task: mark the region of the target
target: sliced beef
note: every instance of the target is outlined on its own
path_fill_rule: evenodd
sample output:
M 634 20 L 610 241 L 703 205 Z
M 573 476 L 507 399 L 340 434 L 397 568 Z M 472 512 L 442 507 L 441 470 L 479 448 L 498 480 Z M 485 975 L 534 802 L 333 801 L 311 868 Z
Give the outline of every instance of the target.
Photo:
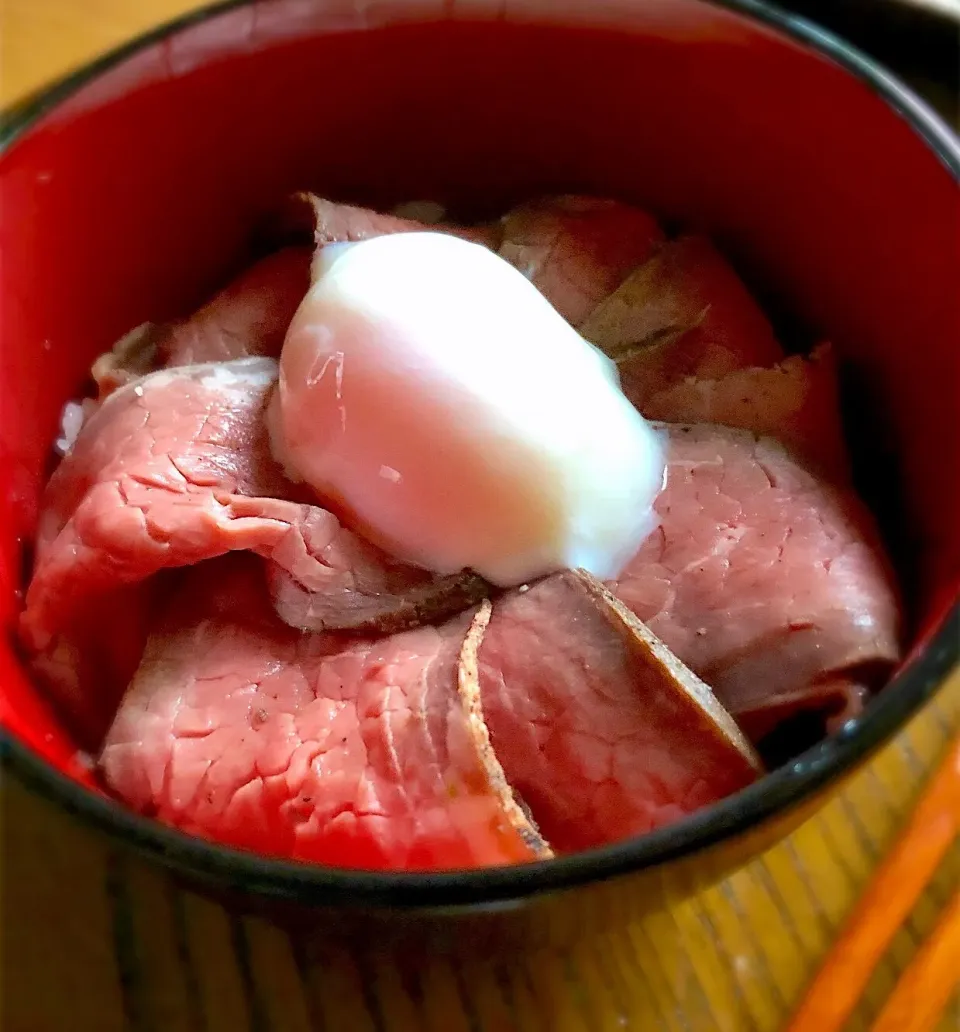
M 248 359 L 229 364 L 213 364 L 155 373 L 112 393 L 85 424 L 75 444 L 47 484 L 38 531 L 36 561 L 23 621 L 29 639 L 39 646 L 65 615 L 88 595 L 120 583 L 136 583 L 162 568 L 185 565 L 257 540 L 267 529 L 279 534 L 281 527 L 263 514 L 244 519 L 230 507 L 234 501 L 246 511 L 253 496 L 281 494 L 290 488 L 270 457 L 265 434 L 260 428 L 265 400 L 276 378 L 276 362 L 268 359 Z M 293 503 L 276 501 L 281 514 Z
M 754 735 L 763 734 L 775 714 L 809 705 L 824 706 L 823 684 L 881 683 L 899 657 L 899 609 L 894 583 L 871 517 L 851 492 L 836 488 L 807 470 L 777 442 L 745 431 L 715 426 L 662 426 L 669 442 L 665 487 L 654 506 L 661 523 L 610 589 L 690 668 L 709 683 L 728 710 Z M 838 706 L 847 702 L 846 688 L 835 700 Z
M 165 367 L 279 354 L 286 330 L 309 285 L 309 265 L 313 248 L 335 242 L 358 241 L 389 233 L 429 230 L 448 232 L 492 248 L 522 271 L 562 314 L 619 363 L 626 394 L 641 407 L 650 395 L 690 374 L 713 379 L 743 365 L 769 365 L 782 357 L 768 323 L 732 270 L 707 241 L 696 236 L 665 243 L 656 221 L 644 211 L 612 201 L 570 196 L 548 198 L 517 207 L 495 224 L 467 228 L 447 223 L 433 225 L 300 193 L 293 196 L 276 217 L 273 242 L 293 243 L 255 263 L 192 316 L 172 323 L 139 326 L 96 362 L 92 371 L 102 396 L 143 374 Z
M 497 252 L 522 272 L 572 325 L 579 326 L 596 308 L 636 267 L 645 264 L 664 237 L 657 223 L 648 213 L 614 201 L 575 196 L 559 196 L 521 205 L 504 216 L 499 227 L 502 238 Z
M 146 323 L 130 332 L 93 364 L 92 373 L 102 399 L 118 388 L 146 374 L 168 367 L 223 361 L 256 356 L 276 357 L 280 352 L 286 331 L 309 286 L 311 249 L 304 247 L 289 247 L 267 256 L 242 273 L 196 312 L 183 320 L 160 324 Z
M 84 748 L 99 746 L 121 695 L 139 662 L 148 628 L 154 584 L 148 580 L 155 572 L 199 559 L 216 546 L 216 529 L 226 523 L 215 495 L 217 484 L 225 491 L 277 491 L 285 484 L 263 447 L 242 447 L 257 439 L 254 430 L 266 394 L 277 374 L 272 360 L 248 360 L 232 366 L 207 366 L 175 373 L 157 373 L 118 388 L 91 415 L 45 489 L 38 528 L 34 569 L 21 619 L 21 636 L 35 673 L 51 689 Z
M 306 191 L 295 194 L 284 203 L 276 214 L 270 228 L 271 238 L 285 242 L 310 243 L 319 248 L 330 243 L 357 242 L 375 237 L 394 233 L 427 231 L 449 233 L 477 243 L 493 247 L 497 239 L 497 231 L 490 227 L 459 226 L 448 222 L 429 224 L 395 215 L 381 213 L 367 208 L 334 202 Z
M 290 570 L 276 564 L 269 566 L 270 589 L 275 611 L 288 626 L 312 632 L 333 628 L 374 629 L 382 633 L 390 633 L 440 621 L 469 608 L 490 595 L 493 589 L 486 580 L 468 571 L 448 576 L 434 575 L 393 559 L 355 535 L 346 536 L 346 531 L 331 556 L 339 558 L 344 569 L 352 571 L 354 578 L 353 591 L 340 594 L 329 591 L 311 575 L 314 559 L 307 557 L 306 562 L 312 568 L 305 571 L 304 580 L 315 585 L 313 589 L 306 586 Z
M 44 639 L 43 647 L 28 646 L 31 673 L 48 691 L 78 746 L 92 753 L 98 749 L 113 718 L 120 700 L 140 662 L 152 619 L 154 597 L 163 592 L 159 581 L 142 584 L 110 587 L 87 596 L 84 604 L 67 613 Z
M 137 326 L 117 341 L 113 348 L 96 359 L 91 369 L 91 375 L 98 388 L 99 400 L 103 399 L 115 390 L 161 367 L 162 363 L 158 347 L 167 331 L 167 326 L 147 322 Z
M 761 766 L 745 738 L 705 684 L 683 667 L 643 625 L 589 574 L 567 571 L 547 578 L 522 591 L 513 591 L 496 602 L 479 650 L 481 694 L 494 748 L 513 787 L 524 796 L 545 835 L 557 850 L 575 850 L 614 842 L 672 822 L 753 782 Z
M 275 241 L 296 243 L 276 250 L 248 268 L 190 317 L 164 324 L 145 324 L 131 331 L 93 364 L 92 374 L 102 397 L 137 377 L 164 368 L 257 356 L 278 357 L 287 329 L 310 284 L 310 261 L 316 246 L 335 242 L 356 241 L 388 233 L 429 230 L 450 232 L 493 247 L 498 237 L 495 229 L 431 225 L 354 206 L 340 204 L 308 194 L 296 194 L 281 211 L 274 232 Z
M 643 404 L 643 415 L 652 420 L 689 424 L 710 423 L 750 430 L 757 434 L 775 438 L 808 465 L 841 481 L 849 479 L 849 460 L 841 422 L 838 380 L 835 356 L 830 344 L 822 344 L 809 357 L 793 356 L 769 368 L 752 367 L 734 370 L 716 379 L 689 377 L 657 393 Z
M 784 357 L 768 321 L 730 265 L 704 237 L 688 236 L 660 245 L 650 259 L 634 270 L 594 311 L 580 327 L 580 332 L 618 363 L 624 393 L 642 410 L 651 396 L 689 376 L 712 380 L 744 366 L 770 366 Z
M 190 318 L 169 327 L 159 346 L 161 365 L 165 367 L 188 365 L 256 356 L 276 357 L 280 352 L 287 329 L 309 286 L 311 250 L 291 247 L 279 251 L 259 261 L 238 277 Z
M 330 635 L 301 635 L 280 624 L 267 607 L 259 569 L 233 557 L 193 569 L 149 638 L 144 656 L 110 731 L 100 761 L 108 785 L 131 805 L 185 831 L 259 853 L 346 867 L 419 870 L 504 864 L 551 856 L 549 848 L 514 799 L 489 744 L 476 695 L 460 689 L 458 671 L 470 614 L 440 628 L 428 627 L 373 641 Z
M 329 243 L 359 241 L 383 234 L 426 230 L 448 232 L 497 250 L 526 273 L 556 307 L 576 325 L 637 265 L 647 260 L 662 236 L 654 219 L 639 210 L 612 202 L 581 198 L 555 198 L 517 208 L 493 226 L 465 227 L 444 223 L 434 225 L 323 199 L 310 193 L 295 194 L 279 212 L 273 234 L 274 242 L 290 243 L 252 265 L 191 316 L 175 322 L 138 326 L 95 362 L 92 372 L 102 397 L 139 376 L 164 368 L 256 356 L 278 357 L 287 328 L 309 285 L 309 265 L 314 248 Z
M 270 458 L 263 412 L 276 376 L 276 361 L 262 358 L 193 366 L 159 372 L 134 382 L 110 395 L 84 426 L 74 446 L 48 483 L 38 533 L 36 563 L 21 624 L 25 645 L 49 673 L 65 666 L 53 657 L 67 655 L 77 637 L 71 630 L 90 605 L 106 606 L 119 588 L 143 582 L 159 571 L 189 565 L 234 550 L 250 550 L 276 564 L 273 579 L 282 616 L 299 626 L 382 630 L 443 618 L 486 594 L 487 585 L 472 575 L 442 578 L 394 561 L 344 528 L 332 513 L 306 500 Z
M 567 320 L 576 326 L 636 267 L 647 261 L 664 235 L 654 219 L 643 211 L 617 202 L 577 196 L 550 197 L 525 204 L 510 211 L 498 222 L 481 226 L 457 226 L 447 222 L 434 225 L 329 201 L 310 194 L 296 194 L 280 216 L 280 239 L 312 240 L 318 247 L 330 242 L 357 241 L 389 233 L 428 230 L 452 233 L 491 248 L 524 273 Z

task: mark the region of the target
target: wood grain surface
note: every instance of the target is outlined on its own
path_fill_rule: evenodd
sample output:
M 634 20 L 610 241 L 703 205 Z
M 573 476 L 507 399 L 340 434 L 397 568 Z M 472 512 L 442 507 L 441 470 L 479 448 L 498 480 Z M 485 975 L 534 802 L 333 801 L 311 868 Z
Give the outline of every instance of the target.
M 841 924 L 960 720 L 960 674 L 958 670 L 932 703 L 844 791 L 785 841 L 720 885 L 609 934 L 591 938 L 566 951 L 544 951 L 501 962 L 453 963 L 439 955 L 412 973 L 393 957 L 370 965 L 335 947 L 319 952 L 262 920 L 238 916 L 177 887 L 160 871 L 133 859 L 6 777 L 0 787 L 0 1027 L 6 1032 L 412 1032 L 609 1032 L 624 1029 L 664 1032 L 778 1032 Z M 0 0 L 0 104 L 9 104 L 116 43 L 197 5 L 187 0 Z M 867 1030 L 896 981 L 960 885 L 959 841 L 876 971 L 850 1031 Z M 960 990 L 943 1014 L 942 1032 L 960 1029 Z

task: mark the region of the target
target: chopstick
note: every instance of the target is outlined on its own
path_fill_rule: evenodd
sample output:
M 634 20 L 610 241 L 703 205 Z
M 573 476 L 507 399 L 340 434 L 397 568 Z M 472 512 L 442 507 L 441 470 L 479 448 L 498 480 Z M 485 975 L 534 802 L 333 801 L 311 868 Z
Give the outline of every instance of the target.
M 960 734 L 956 735 L 924 790 L 909 820 L 877 870 L 784 1032 L 842 1032 L 877 964 L 960 832 Z M 907 968 L 890 997 L 873 1032 L 928 1032 L 960 979 L 960 946 L 960 902 L 953 900 L 931 936 Z M 924 1007 L 916 1007 L 915 992 L 925 993 Z M 911 1007 L 908 1024 L 903 1024 L 903 1007 Z
M 872 1032 L 921 1032 L 933 1028 L 939 1016 L 947 1004 L 954 989 L 960 985 L 960 891 L 948 905 L 928 939 L 923 943 L 891 993 L 873 1027 Z

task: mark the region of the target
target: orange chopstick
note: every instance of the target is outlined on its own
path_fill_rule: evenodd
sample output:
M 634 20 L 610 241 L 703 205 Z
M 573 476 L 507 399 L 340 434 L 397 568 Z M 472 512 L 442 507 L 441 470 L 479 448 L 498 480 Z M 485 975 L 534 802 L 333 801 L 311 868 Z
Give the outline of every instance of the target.
M 873 1027 L 872 1032 L 928 1032 L 932 1030 L 955 989 L 960 985 L 960 893 L 957 893 L 940 918 L 935 928 L 901 976 Z
M 960 832 L 960 737 L 959 733 L 922 793 L 910 819 L 880 866 L 814 979 L 785 1032 L 841 1032 L 854 1009 L 876 965 Z M 945 933 L 948 946 L 956 932 L 948 922 Z

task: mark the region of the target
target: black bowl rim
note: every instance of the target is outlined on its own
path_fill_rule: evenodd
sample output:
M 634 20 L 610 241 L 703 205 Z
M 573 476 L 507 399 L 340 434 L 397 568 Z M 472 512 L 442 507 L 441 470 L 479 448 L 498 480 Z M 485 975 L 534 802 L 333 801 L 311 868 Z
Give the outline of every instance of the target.
M 791 810 L 852 769 L 890 739 L 936 692 L 960 659 L 960 603 L 957 599 L 924 649 L 871 705 L 865 715 L 752 786 L 669 827 L 613 845 L 547 861 L 508 867 L 434 872 L 382 872 L 335 868 L 275 859 L 226 847 L 186 834 L 134 813 L 117 801 L 91 792 L 48 764 L 4 729 L 0 727 L 0 759 L 24 784 L 100 830 L 184 876 L 241 893 L 309 905 L 433 910 L 491 907 L 647 869 L 697 853 L 724 840 L 744 834 L 775 815 Z M 880 65 L 843 40 L 806 19 L 761 0 L 707 0 L 772 28 L 853 74 L 901 116 L 960 184 L 960 142 L 928 105 Z M 81 86 L 129 57 L 180 30 L 251 2 L 246 0 L 222 0 L 168 22 L 111 51 L 22 102 L 0 125 L 0 153 Z

